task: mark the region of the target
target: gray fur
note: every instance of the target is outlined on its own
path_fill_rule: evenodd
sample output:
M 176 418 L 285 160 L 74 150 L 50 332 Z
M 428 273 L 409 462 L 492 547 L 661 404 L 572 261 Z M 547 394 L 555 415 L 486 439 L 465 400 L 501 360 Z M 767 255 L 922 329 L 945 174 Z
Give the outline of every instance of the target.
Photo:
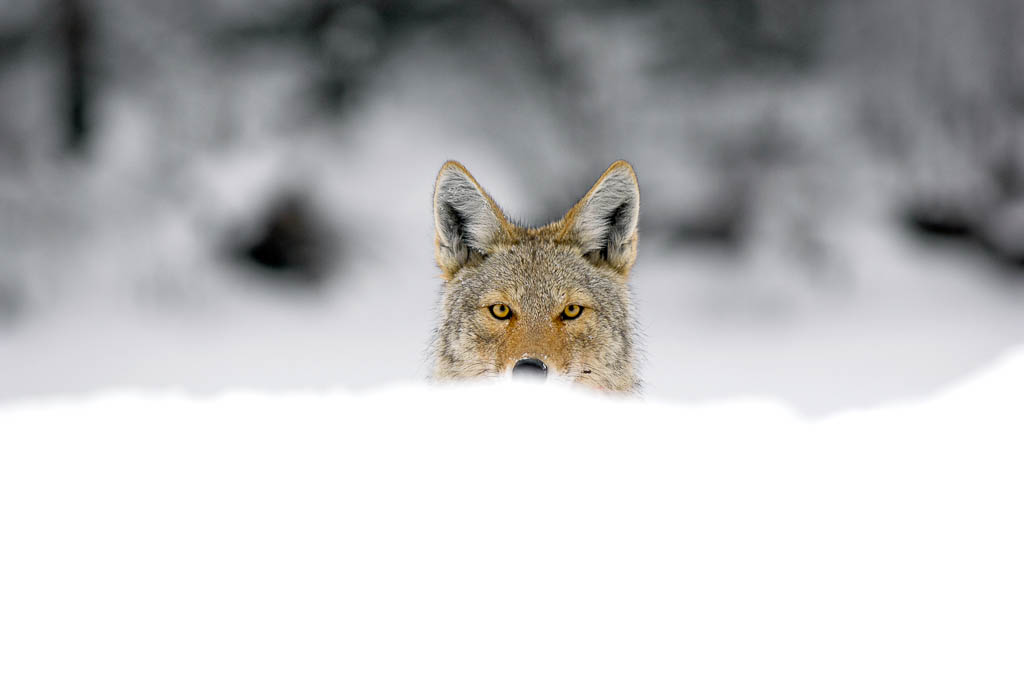
M 617 267 L 629 267 L 632 263 L 632 242 L 636 238 L 639 215 L 639 190 L 631 169 L 627 166 L 620 166 L 608 173 L 584 199 L 573 227 L 573 233 L 583 252 L 589 256 L 599 255 Z
M 441 320 L 434 337 L 435 379 L 458 379 L 504 375 L 517 359 L 530 356 L 543 360 L 558 377 L 614 391 L 632 391 L 639 385 L 634 362 L 636 354 L 630 297 L 626 277 L 635 249 L 639 197 L 631 167 L 617 163 L 563 220 L 538 228 L 512 227 L 467 172 L 465 180 L 446 176 L 446 169 L 462 175 L 462 166 L 446 165 L 436 187 L 443 195 L 435 198 L 435 222 L 439 224 L 438 239 L 451 249 L 458 226 L 467 255 L 455 268 L 446 250 L 438 249 L 438 261 L 446 275 L 441 298 Z M 470 216 L 450 225 L 437 217 L 437 205 L 454 205 L 461 216 Z M 505 321 L 494 319 L 487 306 L 498 303 L 510 305 L 515 316 Z M 585 312 L 576 320 L 566 320 L 559 315 L 569 303 L 582 305 Z
M 434 210 L 435 228 L 439 246 L 446 259 L 444 267 L 451 268 L 462 266 L 469 260 L 471 250 L 481 255 L 487 253 L 491 243 L 501 231 L 502 226 L 487 198 L 473 180 L 458 167 L 453 165 L 445 165 L 436 182 L 434 197 Z

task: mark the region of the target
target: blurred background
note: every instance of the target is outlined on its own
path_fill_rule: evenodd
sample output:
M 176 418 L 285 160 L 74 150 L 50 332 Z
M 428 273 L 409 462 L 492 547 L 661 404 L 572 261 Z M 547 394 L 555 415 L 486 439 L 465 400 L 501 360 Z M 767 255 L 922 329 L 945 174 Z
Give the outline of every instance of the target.
M 921 396 L 975 371 L 1024 340 L 1024 3 L 1019 0 L 690 0 L 621 2 L 396 0 L 0 0 L 0 401 L 123 387 L 184 388 L 201 394 L 228 389 L 356 388 L 424 378 L 439 286 L 432 250 L 431 190 L 436 171 L 447 158 L 464 162 L 511 215 L 537 224 L 558 217 L 619 157 L 634 163 L 642 189 L 640 258 L 632 282 L 646 348 L 645 389 L 651 397 L 696 400 L 752 395 L 779 397 L 814 415 Z

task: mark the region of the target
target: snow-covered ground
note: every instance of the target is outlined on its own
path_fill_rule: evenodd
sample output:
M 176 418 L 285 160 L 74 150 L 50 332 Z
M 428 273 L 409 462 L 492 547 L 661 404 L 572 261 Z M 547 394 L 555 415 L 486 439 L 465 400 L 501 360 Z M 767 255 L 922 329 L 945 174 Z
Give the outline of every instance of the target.
M 786 677 L 1022 677 L 1024 469 L 1018 422 L 1024 395 L 1024 277 L 965 246 L 926 245 L 898 223 L 901 200 L 920 186 L 939 196 L 992 181 L 950 131 L 960 109 L 934 109 L 912 84 L 925 62 L 924 91 L 954 81 L 977 112 L 1002 101 L 1004 82 L 982 78 L 1001 52 L 967 30 L 975 5 L 922 15 L 923 1 L 865 3 L 881 23 L 863 34 L 837 15 L 835 55 L 794 78 L 767 69 L 688 79 L 671 59 L 672 2 L 645 13 L 550 12 L 549 57 L 571 74 L 552 87 L 531 27 L 504 40 L 464 30 L 454 46 L 446 26 L 406 33 L 343 112 L 329 115 L 309 102 L 310 53 L 293 46 L 220 51 L 199 28 L 221 11 L 240 22 L 278 4 L 223 1 L 182 5 L 103 0 L 104 78 L 89 156 L 58 159 L 51 45 L 35 40 L 0 73 L 0 678 L 63 677 Z M 432 258 L 430 193 L 437 168 L 450 157 L 464 162 L 512 215 L 535 223 L 558 215 L 617 157 L 637 167 L 642 191 L 640 255 L 632 283 L 645 352 L 643 397 L 633 400 L 511 385 L 429 389 L 427 348 L 440 284 Z M 335 275 L 309 287 L 243 268 L 226 256 L 228 243 L 254 229 L 274 198 L 296 190 L 337 237 L 341 257 Z M 742 246 L 693 244 L 679 230 L 707 212 L 742 216 Z M 368 25 L 340 19 L 335 49 L 362 49 L 350 26 L 377 27 L 372 11 L 356 8 Z M 923 15 L 946 21 L 905 37 Z M 883 50 L 861 41 L 884 27 Z M 950 48 L 948 24 L 967 45 Z
M 1024 354 L 1016 351 L 988 370 L 926 401 L 809 421 L 775 402 L 751 400 L 689 406 L 631 401 L 542 387 L 390 388 L 359 395 L 335 391 L 277 394 L 238 393 L 198 399 L 180 393 L 123 392 L 85 400 L 37 401 L 0 408 L 0 676 L 7 678 L 269 677 L 462 678 L 780 677 L 787 678 L 1020 678 L 1024 571 L 1024 465 L 1017 423 L 1024 392 Z

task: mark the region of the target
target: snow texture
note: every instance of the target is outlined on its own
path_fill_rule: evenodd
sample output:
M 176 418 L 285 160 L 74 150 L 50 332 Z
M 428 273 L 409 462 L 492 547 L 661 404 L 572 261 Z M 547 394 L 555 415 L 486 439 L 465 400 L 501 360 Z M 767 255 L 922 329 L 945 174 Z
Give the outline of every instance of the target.
M 81 400 L 23 402 L 0 409 L 0 677 L 9 678 L 663 678 L 1019 678 L 1024 672 L 1024 579 L 1024 472 L 1018 422 L 1024 391 L 1024 353 L 1020 352 L 930 400 L 809 420 L 773 402 L 748 400 L 685 406 L 627 401 L 574 392 L 503 385 L 453 389 L 393 388 L 359 396 L 348 393 L 232 394 L 199 400 L 179 394 L 121 393 Z

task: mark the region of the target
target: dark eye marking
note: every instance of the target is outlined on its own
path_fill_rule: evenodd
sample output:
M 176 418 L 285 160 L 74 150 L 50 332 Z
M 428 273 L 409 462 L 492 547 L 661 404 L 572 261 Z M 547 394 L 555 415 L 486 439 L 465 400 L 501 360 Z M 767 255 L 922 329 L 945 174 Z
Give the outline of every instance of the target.
M 560 316 L 562 320 L 572 320 L 578 318 L 582 313 L 584 309 L 583 307 L 577 304 L 571 303 L 564 308 Z

